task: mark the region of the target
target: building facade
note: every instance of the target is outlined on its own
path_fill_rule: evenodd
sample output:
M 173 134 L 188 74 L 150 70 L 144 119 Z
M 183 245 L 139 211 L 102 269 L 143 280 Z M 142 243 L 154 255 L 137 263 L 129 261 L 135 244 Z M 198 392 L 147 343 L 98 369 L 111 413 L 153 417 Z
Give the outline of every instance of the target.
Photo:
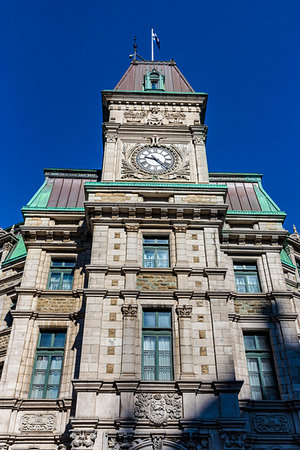
M 205 116 L 207 95 L 193 90 L 173 61 L 155 63 L 134 60 L 115 89 L 102 92 L 104 154 L 102 170 L 45 169 L 45 182 L 23 209 L 24 223 L 0 231 L 0 369 L 0 448 L 8 450 L 125 449 L 247 449 L 290 450 L 300 448 L 300 351 L 299 346 L 300 274 L 300 238 L 296 229 L 291 235 L 283 227 L 285 215 L 264 190 L 259 174 L 209 173 L 207 165 Z

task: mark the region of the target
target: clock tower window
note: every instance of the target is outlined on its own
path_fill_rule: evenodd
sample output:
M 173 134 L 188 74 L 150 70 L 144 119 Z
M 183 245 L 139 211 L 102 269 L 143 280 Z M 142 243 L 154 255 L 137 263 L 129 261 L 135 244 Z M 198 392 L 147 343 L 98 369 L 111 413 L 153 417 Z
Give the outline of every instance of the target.
M 144 89 L 145 91 L 156 90 L 164 91 L 165 89 L 165 77 L 159 72 L 154 69 L 151 72 L 147 73 L 144 77 Z

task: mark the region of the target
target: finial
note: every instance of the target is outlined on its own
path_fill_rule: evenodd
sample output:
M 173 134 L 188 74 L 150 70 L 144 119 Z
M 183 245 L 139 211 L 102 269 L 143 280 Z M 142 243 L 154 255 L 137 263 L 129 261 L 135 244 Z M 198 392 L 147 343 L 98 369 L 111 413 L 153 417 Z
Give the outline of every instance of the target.
M 14 234 L 15 230 L 15 224 L 13 224 L 13 226 L 11 228 L 10 232 Z
M 293 228 L 294 234 L 298 235 L 298 233 L 295 225 L 293 225 Z

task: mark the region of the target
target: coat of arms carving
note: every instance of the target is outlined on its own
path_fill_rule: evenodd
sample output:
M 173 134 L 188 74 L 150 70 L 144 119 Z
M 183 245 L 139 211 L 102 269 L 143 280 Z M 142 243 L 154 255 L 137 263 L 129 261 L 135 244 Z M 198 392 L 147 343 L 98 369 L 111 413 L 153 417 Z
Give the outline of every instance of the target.
M 176 420 L 180 419 L 181 415 L 182 405 L 181 397 L 176 393 L 172 394 L 148 394 L 140 393 L 136 395 L 135 410 L 135 415 L 137 419 L 147 419 L 154 424 L 159 426 L 164 424 L 168 422 L 168 420 Z

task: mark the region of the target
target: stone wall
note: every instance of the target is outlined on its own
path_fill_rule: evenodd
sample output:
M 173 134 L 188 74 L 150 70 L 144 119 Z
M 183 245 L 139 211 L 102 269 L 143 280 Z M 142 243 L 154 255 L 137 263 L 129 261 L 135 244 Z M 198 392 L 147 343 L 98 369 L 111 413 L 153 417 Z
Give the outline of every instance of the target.
M 137 277 L 137 289 L 142 290 L 158 290 L 160 291 L 173 290 L 177 288 L 177 281 L 176 276 L 172 275 L 162 274 L 155 274 L 139 274 Z
M 240 299 L 235 299 L 234 302 L 234 309 L 237 314 L 271 314 L 272 312 L 272 308 L 270 300 L 266 299 L 253 300 L 245 299 L 246 300 Z

